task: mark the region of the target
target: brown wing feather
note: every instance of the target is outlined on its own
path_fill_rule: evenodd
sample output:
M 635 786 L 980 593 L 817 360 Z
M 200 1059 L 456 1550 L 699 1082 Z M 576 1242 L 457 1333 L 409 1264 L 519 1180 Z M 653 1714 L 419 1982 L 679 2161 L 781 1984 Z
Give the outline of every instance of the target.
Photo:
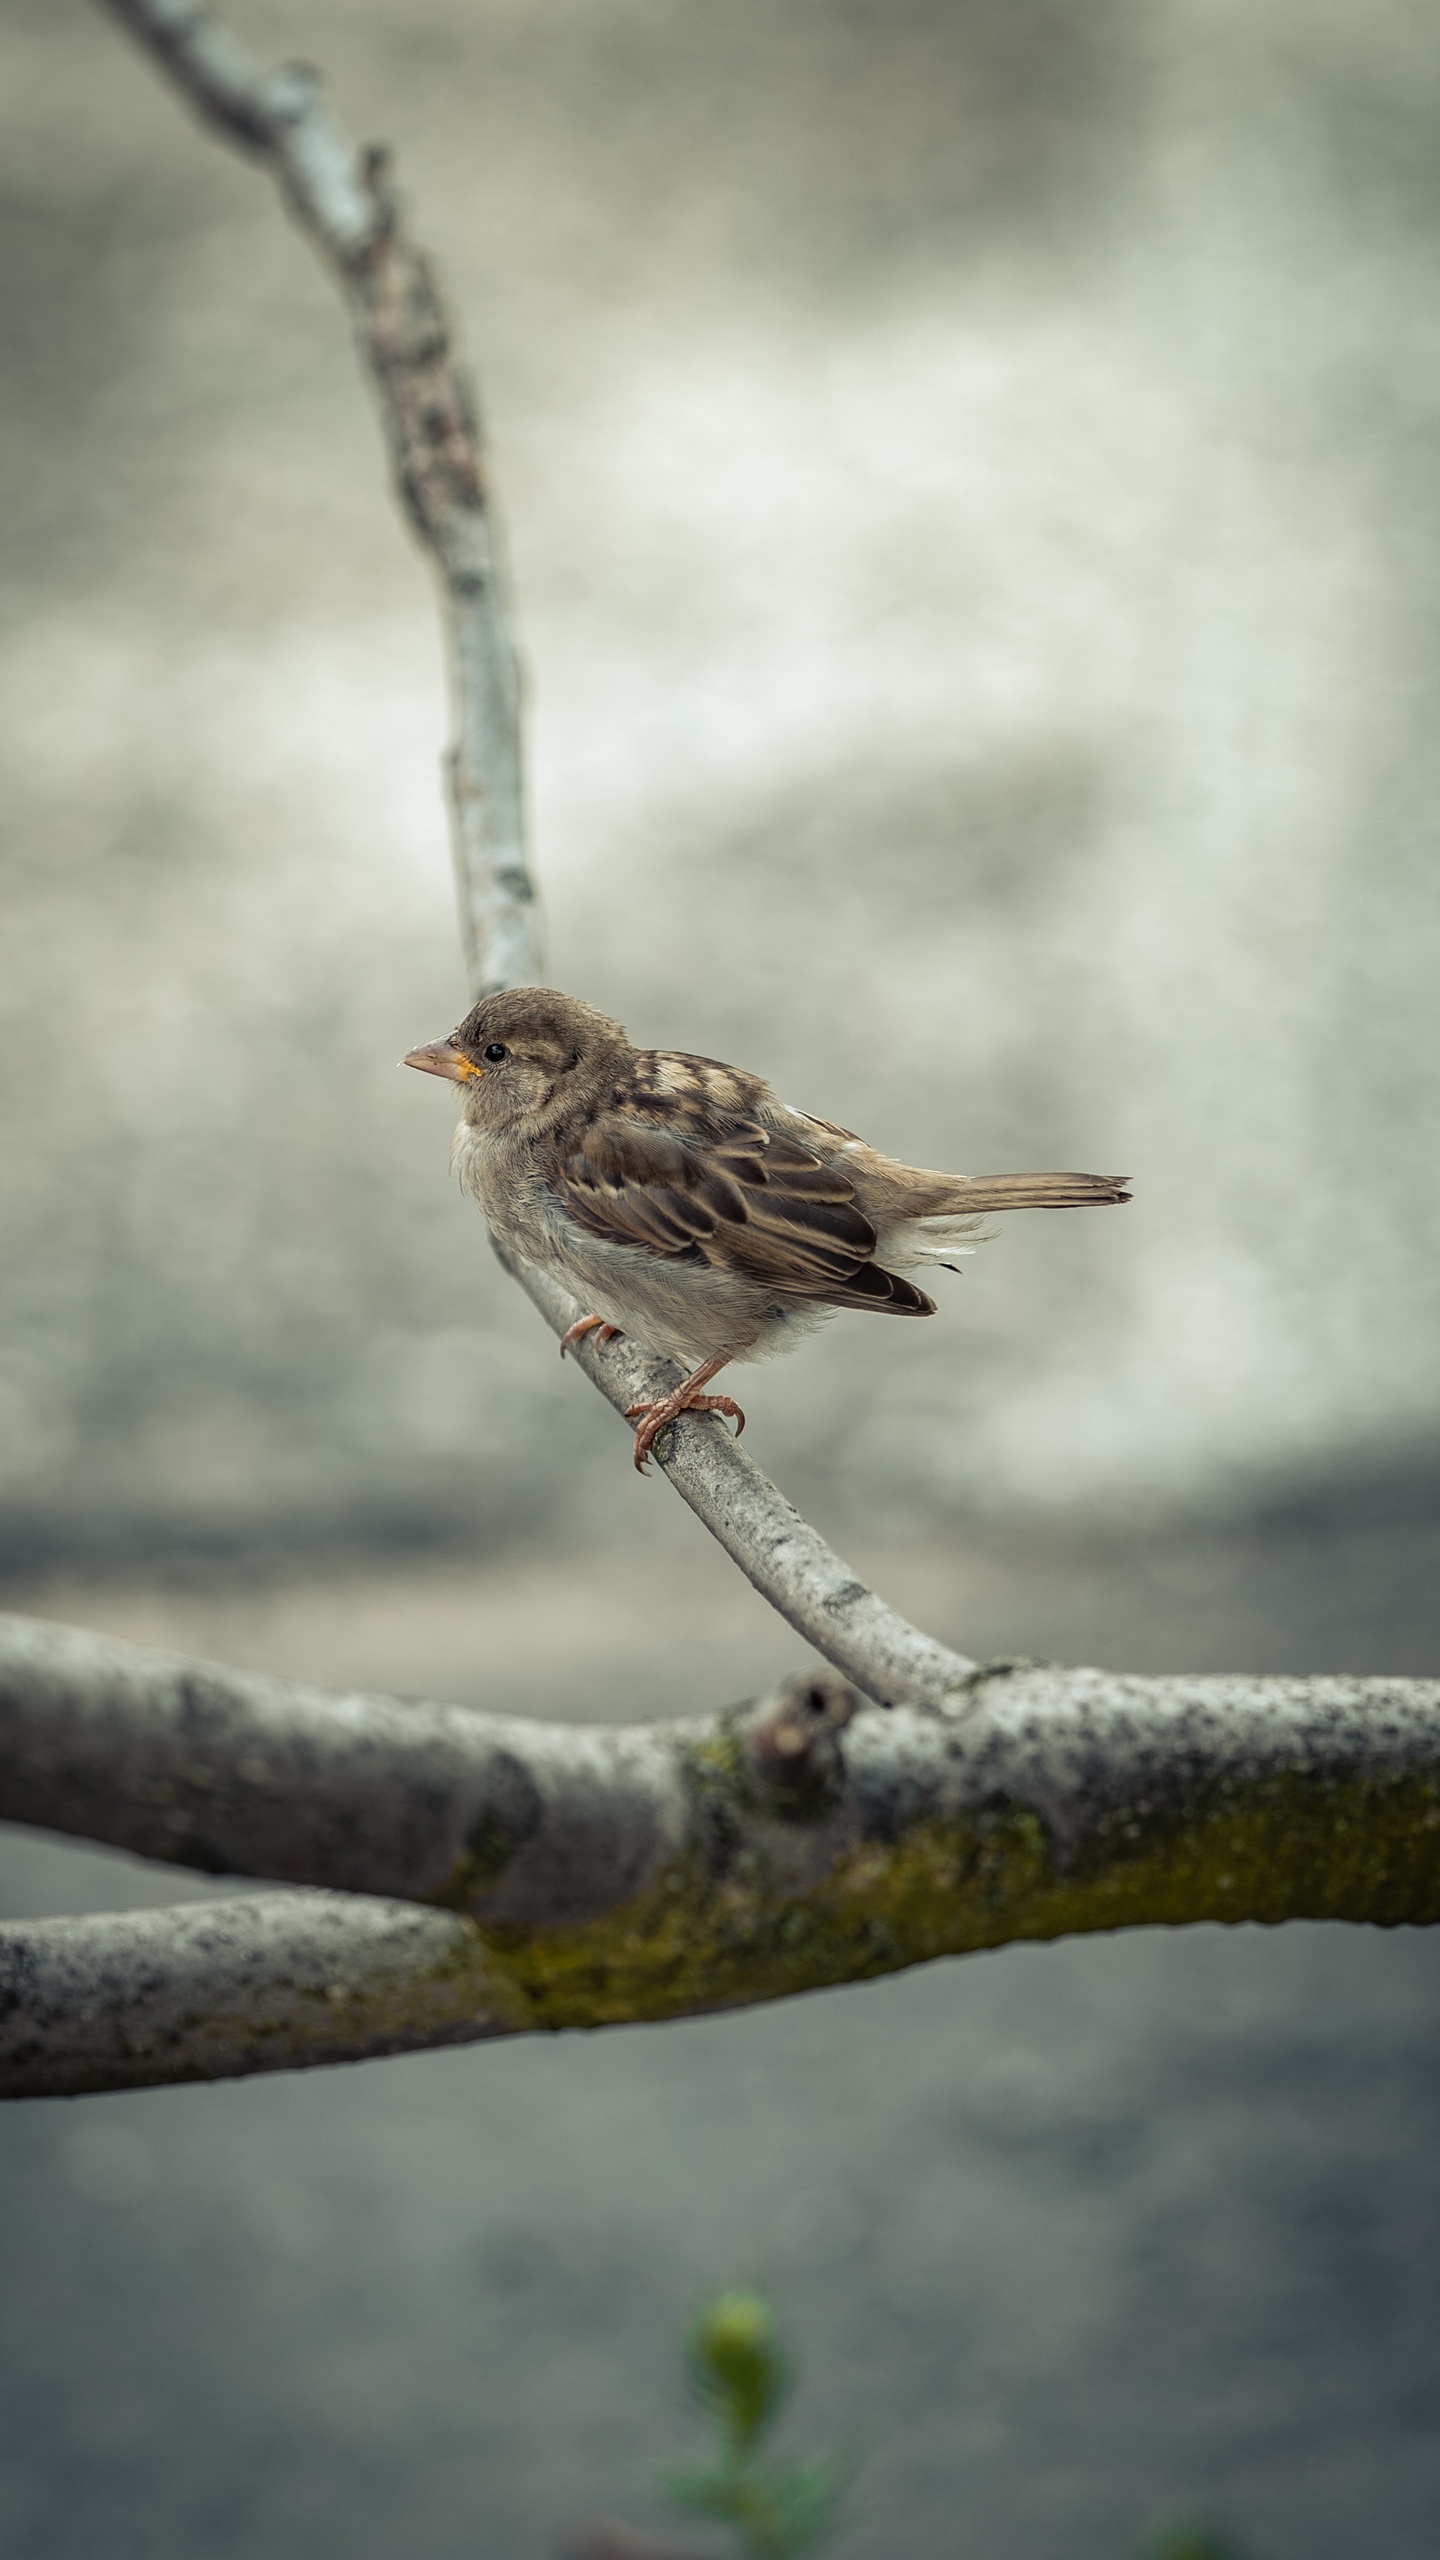
M 915 1315 L 933 1312 L 933 1302 L 908 1282 L 874 1265 L 875 1230 L 858 1206 L 853 1184 L 798 1141 L 745 1119 L 686 1138 L 616 1110 L 594 1118 L 568 1147 L 558 1150 L 551 1182 L 566 1211 L 591 1234 L 665 1259 L 699 1261 L 736 1272 L 765 1286 L 824 1303 Z

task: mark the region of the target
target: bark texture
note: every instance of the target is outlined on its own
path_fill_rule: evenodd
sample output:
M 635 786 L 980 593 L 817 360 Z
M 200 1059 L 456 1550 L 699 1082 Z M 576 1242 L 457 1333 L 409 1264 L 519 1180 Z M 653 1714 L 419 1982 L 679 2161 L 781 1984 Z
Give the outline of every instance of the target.
M 1389 1925 L 1440 1920 L 1440 1683 L 1401 1680 L 1151 1679 L 1036 1668 L 980 1670 L 959 1707 L 866 1709 L 848 1685 L 824 1675 L 714 1719 L 601 1731 L 322 1692 L 164 1657 L 23 1620 L 0 1623 L 0 1812 L 195 1866 L 348 1889 L 357 1898 L 287 1893 L 176 1911 L 0 1931 L 6 2010 L 0 2033 L 0 2091 L 33 2095 L 279 2068 L 502 2034 L 627 2023 L 739 2006 L 1005 1942 L 1155 1923 L 1329 1918 Z M 445 1908 L 408 1934 L 399 1897 Z
M 66 2096 L 364 2059 L 399 2051 L 471 2041 L 510 2030 L 502 1985 L 491 1985 L 477 1933 L 462 1922 L 409 1905 L 323 1894 L 289 1893 L 91 1918 L 66 1918 L 0 1931 L 0 2096 Z

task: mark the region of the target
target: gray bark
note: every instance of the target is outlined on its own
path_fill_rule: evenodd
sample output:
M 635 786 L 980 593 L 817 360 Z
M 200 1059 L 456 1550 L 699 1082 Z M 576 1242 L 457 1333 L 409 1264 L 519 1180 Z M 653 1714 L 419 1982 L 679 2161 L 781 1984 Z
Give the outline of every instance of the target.
M 978 1674 L 962 1708 L 864 1709 L 846 1684 L 825 1676 L 719 1718 L 615 1730 L 539 1724 L 381 1698 L 341 1697 L 14 1620 L 0 1623 L 0 1812 L 203 1868 L 349 1889 L 353 1896 L 278 1894 L 215 1907 L 0 1930 L 0 2092 L 43 2094 L 287 2067 L 496 2035 L 706 2013 L 1007 1941 L 1159 1922 L 1331 1917 L 1391 1926 L 1440 1918 L 1440 1683 L 1401 1680 L 1129 1679 L 1101 1672 L 1011 1668 Z M 398 1904 L 377 1894 L 447 1907 L 434 1929 L 407 1930 Z
M 523 1924 L 576 1923 L 598 1915 L 638 1888 L 681 1843 L 685 1820 L 674 1728 L 561 1726 L 379 1696 L 335 1696 L 282 1679 L 130 1648 L 113 1640 L 12 1615 L 0 1618 L 0 1818 L 37 1824 L 188 1868 L 444 1904 Z
M 502 1992 L 491 1995 L 476 1932 L 461 1921 L 409 1905 L 315 1893 L 284 1893 L 168 1909 L 55 1920 L 0 1931 L 0 2096 L 63 2096 L 350 2061 L 508 2032 Z

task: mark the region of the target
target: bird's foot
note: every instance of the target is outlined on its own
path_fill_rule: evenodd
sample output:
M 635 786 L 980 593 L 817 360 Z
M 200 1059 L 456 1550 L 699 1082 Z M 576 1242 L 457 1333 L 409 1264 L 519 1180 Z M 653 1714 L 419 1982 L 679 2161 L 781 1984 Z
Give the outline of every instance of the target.
M 633 1458 L 636 1470 L 643 1473 L 657 1436 L 667 1425 L 684 1413 L 717 1414 L 736 1422 L 736 1439 L 745 1428 L 745 1415 L 735 1400 L 726 1395 L 713 1396 L 690 1390 L 688 1382 L 668 1396 L 653 1402 L 640 1403 L 628 1409 L 625 1418 L 638 1423 L 634 1440 Z
M 591 1333 L 596 1331 L 599 1342 L 605 1343 L 618 1336 L 620 1328 L 593 1313 L 580 1318 L 561 1336 L 559 1348 L 562 1361 L 568 1349 Z

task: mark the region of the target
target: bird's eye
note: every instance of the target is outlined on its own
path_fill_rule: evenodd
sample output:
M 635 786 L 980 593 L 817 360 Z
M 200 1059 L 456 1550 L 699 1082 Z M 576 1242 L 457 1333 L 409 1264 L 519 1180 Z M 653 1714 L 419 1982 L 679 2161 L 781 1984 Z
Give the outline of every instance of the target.
M 503 1060 L 508 1054 L 506 1046 L 498 1042 L 492 1042 L 486 1046 L 483 1055 L 487 1062 L 496 1063 Z

